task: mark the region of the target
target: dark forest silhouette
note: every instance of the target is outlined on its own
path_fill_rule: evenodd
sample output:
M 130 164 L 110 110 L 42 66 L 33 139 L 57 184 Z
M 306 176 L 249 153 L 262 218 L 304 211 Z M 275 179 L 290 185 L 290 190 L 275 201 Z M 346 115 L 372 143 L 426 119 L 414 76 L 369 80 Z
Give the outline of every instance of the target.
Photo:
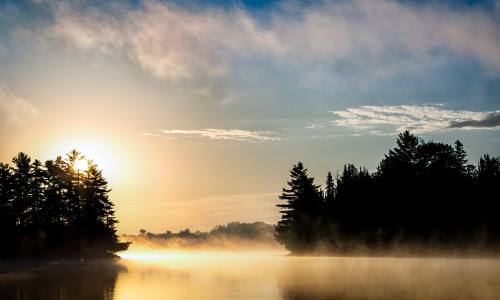
M 445 250 L 468 249 L 494 251 L 500 248 L 500 159 L 484 155 L 480 159 L 477 167 L 468 163 L 462 142 L 456 141 L 454 146 L 430 141 L 426 142 L 406 131 L 397 137 L 397 146 L 387 153 L 373 174 L 362 167 L 358 168 L 351 164 L 346 164 L 342 172 L 335 179 L 328 173 L 324 192 L 314 181 L 301 162 L 293 166 L 288 187 L 284 188 L 280 198 L 284 202 L 278 205 L 282 216 L 276 228 L 276 239 L 294 253 L 304 253 L 318 249 L 347 254 L 362 250 L 375 251 L 385 251 L 403 246 L 409 249 L 434 249 Z
M 118 243 L 115 227 L 117 221 L 114 216 L 113 204 L 109 198 L 109 189 L 107 180 L 103 177 L 102 172 L 92 160 L 86 160 L 89 166 L 84 170 L 78 170 L 74 164 L 85 159 L 78 151 L 72 150 L 64 159 L 60 156 L 43 164 L 38 160 L 33 161 L 26 153 L 20 153 L 12 159 L 13 167 L 0 162 L 0 234 L 1 238 L 0 251 L 0 258 L 60 258 L 75 257 L 79 258 L 112 257 L 116 251 L 127 249 L 128 243 Z

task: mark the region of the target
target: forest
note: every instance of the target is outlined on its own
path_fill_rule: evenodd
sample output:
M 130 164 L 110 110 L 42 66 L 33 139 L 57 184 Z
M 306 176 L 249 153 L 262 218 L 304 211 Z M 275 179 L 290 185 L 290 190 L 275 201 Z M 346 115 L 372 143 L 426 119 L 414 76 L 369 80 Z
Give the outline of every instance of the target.
M 413 254 L 426 254 L 441 251 L 447 252 L 496 254 L 500 248 L 500 159 L 486 154 L 481 156 L 477 165 L 469 164 L 463 144 L 457 140 L 454 145 L 423 140 L 405 130 L 397 136 L 397 145 L 385 155 L 374 172 L 369 172 L 366 168 L 348 164 L 335 177 L 329 172 L 323 187 L 316 184 L 301 162 L 294 165 L 290 173 L 290 179 L 279 198 L 281 218 L 276 227 L 276 240 L 294 253 L 308 253 L 316 251 L 339 254 L 374 253 L 387 253 L 396 249 L 403 249 Z
M 118 222 L 114 216 L 114 206 L 109 197 L 110 187 L 97 165 L 74 149 L 63 159 L 60 155 L 54 160 L 49 160 L 44 163 L 38 160 L 32 160 L 26 153 L 19 153 L 12 161 L 12 166 L 0 162 L 0 234 L 2 238 L 0 246 L 0 259 L 45 258 L 57 259 L 66 258 L 95 258 L 114 257 L 114 253 L 127 248 L 129 243 L 119 243 L 114 224 Z M 83 161 L 84 168 L 79 168 Z

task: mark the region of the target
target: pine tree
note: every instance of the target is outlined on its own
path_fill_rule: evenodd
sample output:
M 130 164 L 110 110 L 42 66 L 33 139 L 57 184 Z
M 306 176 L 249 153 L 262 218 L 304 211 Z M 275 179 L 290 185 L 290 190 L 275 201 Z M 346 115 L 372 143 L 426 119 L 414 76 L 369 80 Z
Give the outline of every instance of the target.
M 327 203 L 331 203 L 334 199 L 335 193 L 335 188 L 334 183 L 331 173 L 332 172 L 328 172 L 326 181 L 325 186 L 325 200 Z
M 276 205 L 281 209 L 282 219 L 278 222 L 276 230 L 276 237 L 277 241 L 283 244 L 289 249 L 293 251 L 300 252 L 313 245 L 317 236 L 321 221 L 320 218 L 322 207 L 322 196 L 319 191 L 319 186 L 313 184 L 314 178 L 308 177 L 307 172 L 302 163 L 300 162 L 292 168 L 290 173 L 291 179 L 287 182 L 288 188 L 283 188 L 283 193 L 278 197 L 286 203 Z
M 454 157 L 456 161 L 456 164 L 455 168 L 462 174 L 464 175 L 468 173 L 467 170 L 467 164 L 468 160 L 466 159 L 467 155 L 463 147 L 463 144 L 458 140 L 455 142 Z
M 420 143 L 419 138 L 415 136 L 408 131 L 404 131 L 398 135 L 397 144 L 398 147 L 393 150 L 390 150 L 389 153 L 393 153 L 396 156 L 400 158 L 400 160 L 408 163 L 414 165 L 416 162 L 418 147 Z
M 46 177 L 47 179 L 46 171 L 43 167 L 42 163 L 38 160 L 35 160 L 31 167 L 30 195 L 31 199 L 31 203 L 30 220 L 32 224 L 39 226 L 43 223 L 43 209 L 45 205 L 46 197 Z
M 26 154 L 21 152 L 17 156 L 13 158 L 13 162 L 15 167 L 13 170 L 13 190 L 15 191 L 13 195 L 13 202 L 12 204 L 17 225 L 22 228 L 28 225 L 29 213 L 31 201 L 30 187 L 31 175 L 31 161 L 30 157 Z
M 93 162 L 89 162 L 88 168 L 85 172 L 83 180 L 83 184 L 85 188 L 83 213 L 84 227 L 86 234 L 97 238 L 107 238 L 115 236 L 115 225 L 117 222 L 114 216 L 114 206 L 109 197 L 109 193 L 112 189 L 109 189 L 107 180 L 103 177 L 102 172 Z
M 67 203 L 69 211 L 69 216 L 70 218 L 69 223 L 73 230 L 78 234 L 81 232 L 83 214 L 83 199 L 84 187 L 82 182 L 83 180 L 83 174 L 82 170 L 77 169 L 75 165 L 78 161 L 84 160 L 85 158 L 78 150 L 71 150 L 66 156 L 63 167 L 67 177 Z
M 10 166 L 7 164 L 0 163 L 0 227 L 0 231 L 5 230 L 13 226 L 15 221 L 13 217 L 14 215 L 12 208 L 13 190 L 13 177 Z
M 499 179 L 500 181 L 500 159 L 495 157 L 490 157 L 487 153 L 480 158 L 478 166 L 477 173 L 479 181 L 484 182 L 496 182 L 500 184 Z
M 416 171 L 415 167 L 418 162 L 418 149 L 421 143 L 420 139 L 412 134 L 408 131 L 399 134 L 397 140 L 397 146 L 391 150 L 389 152 L 382 161 L 379 166 L 379 172 L 384 174 L 384 177 L 396 177 L 401 175 L 406 176 L 414 174 Z
M 68 204 L 69 200 L 68 193 L 71 185 L 69 176 L 66 170 L 66 164 L 60 155 L 54 160 L 48 160 L 45 164 L 47 180 L 46 192 L 46 200 L 43 209 L 43 215 L 44 223 L 56 226 L 63 226 L 69 223 L 71 216 L 71 211 Z

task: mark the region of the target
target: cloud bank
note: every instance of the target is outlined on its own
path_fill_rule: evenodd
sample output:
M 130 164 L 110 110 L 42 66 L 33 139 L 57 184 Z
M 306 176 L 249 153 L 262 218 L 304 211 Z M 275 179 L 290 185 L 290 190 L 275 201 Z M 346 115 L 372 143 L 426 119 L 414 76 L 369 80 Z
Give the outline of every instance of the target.
M 494 112 L 490 113 L 483 118 L 479 120 L 470 120 L 459 122 L 453 122 L 450 126 L 450 128 L 490 128 L 499 127 L 500 125 L 500 112 L 496 111 L 498 112 Z
M 268 131 L 253 131 L 237 129 L 205 129 L 193 130 L 171 129 L 166 129 L 151 133 L 143 133 L 143 135 L 148 136 L 152 136 L 170 139 L 177 137 L 202 138 L 216 140 L 223 140 L 246 141 L 270 141 L 277 140 L 280 138 L 272 135 L 275 133 Z
M 8 125 L 21 125 L 27 120 L 37 116 L 38 112 L 37 108 L 27 101 L 17 96 L 4 86 L 0 85 L 0 115 L 2 116 L 1 120 Z
M 416 4 L 409 1 L 402 2 L 385 0 L 377 1 L 349 1 L 321 2 L 304 6 L 289 3 L 275 6 L 262 18 L 250 14 L 243 8 L 218 8 L 211 5 L 196 9 L 159 1 L 139 1 L 137 7 L 132 8 L 119 2 L 113 2 L 112 9 L 85 8 L 81 1 L 70 3 L 56 2 L 52 4 L 53 17 L 42 26 L 37 25 L 35 32 L 50 39 L 59 41 L 72 48 L 100 51 L 104 53 L 122 55 L 139 65 L 154 77 L 176 81 L 199 77 L 218 78 L 226 76 L 238 61 L 269 61 L 278 65 L 295 65 L 301 68 L 312 69 L 350 65 L 350 71 L 355 70 L 363 74 L 368 72 L 383 76 L 407 68 L 419 68 L 436 64 L 445 57 L 459 56 L 473 59 L 485 68 L 494 72 L 500 71 L 500 20 L 495 12 L 477 8 L 467 9 L 439 5 L 432 1 L 428 4 Z
M 461 110 L 453 110 L 445 109 L 441 106 L 421 105 L 400 105 L 398 106 L 361 106 L 331 112 L 339 118 L 333 121 L 333 125 L 351 128 L 357 131 L 366 131 L 369 133 L 377 135 L 390 134 L 406 130 L 410 130 L 417 133 L 427 133 L 456 128 L 494 128 L 500 126 L 500 111 L 486 112 L 477 112 Z

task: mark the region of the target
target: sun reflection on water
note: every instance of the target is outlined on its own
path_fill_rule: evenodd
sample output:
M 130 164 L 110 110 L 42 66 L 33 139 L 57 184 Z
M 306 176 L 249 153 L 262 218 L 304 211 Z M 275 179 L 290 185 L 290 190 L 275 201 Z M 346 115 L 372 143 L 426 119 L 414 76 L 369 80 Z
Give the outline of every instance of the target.
M 283 255 L 287 252 L 242 252 L 176 251 L 132 249 L 121 254 L 123 264 L 128 267 L 128 271 L 119 275 L 115 291 L 115 298 L 122 300 L 142 298 L 147 299 L 302 299 L 332 298 L 353 299 L 488 299 L 496 299 L 500 291 L 500 260 L 474 259 L 386 258 L 364 257 L 296 257 Z

